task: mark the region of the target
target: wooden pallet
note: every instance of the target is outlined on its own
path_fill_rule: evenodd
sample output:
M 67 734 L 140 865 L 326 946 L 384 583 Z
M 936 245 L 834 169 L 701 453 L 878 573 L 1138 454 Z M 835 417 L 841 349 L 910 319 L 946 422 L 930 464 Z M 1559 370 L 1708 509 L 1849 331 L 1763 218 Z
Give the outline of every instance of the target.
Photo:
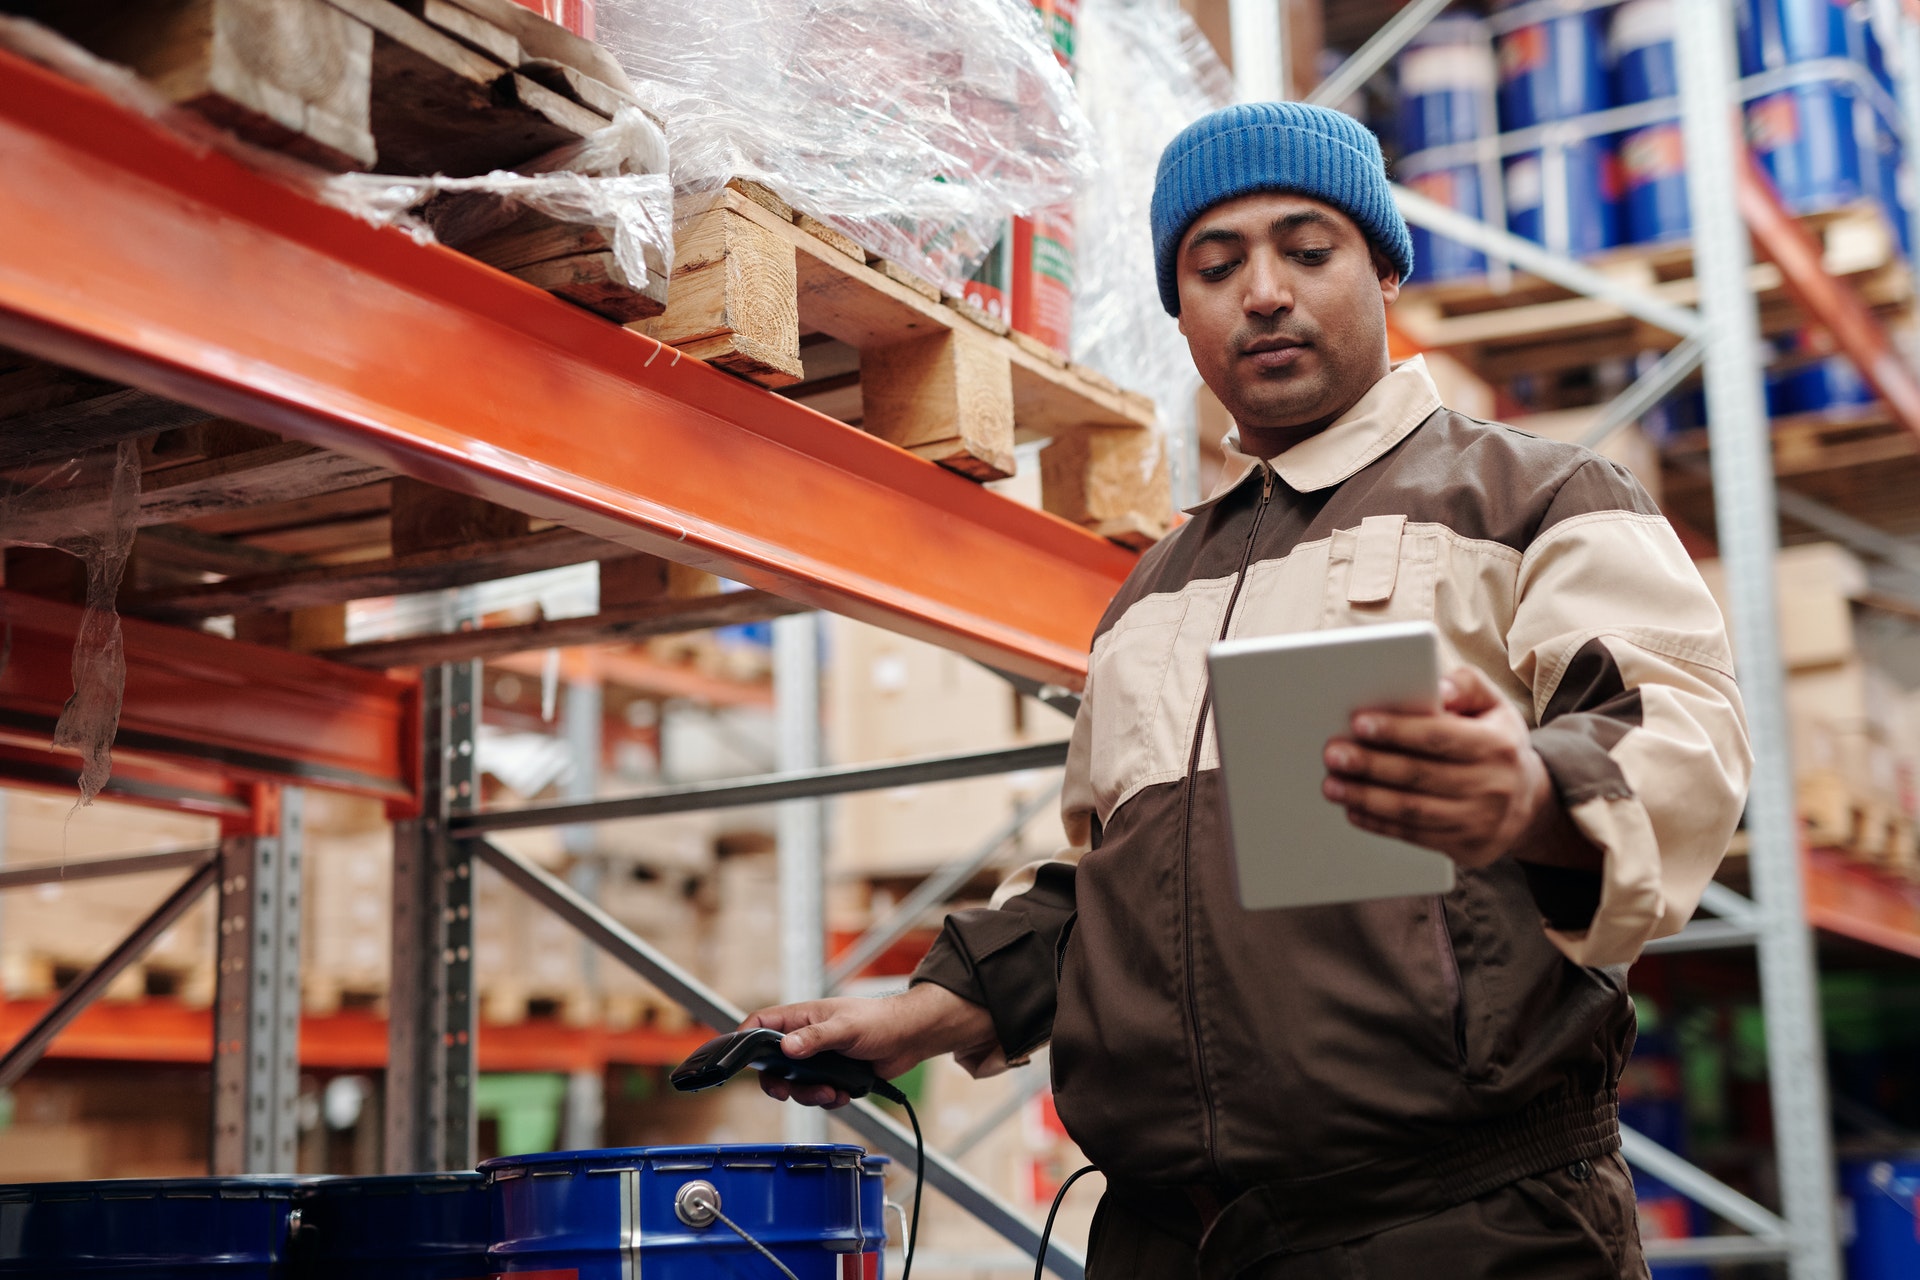
M 194 111 L 247 142 L 332 170 L 461 177 L 503 170 L 534 173 L 581 167 L 581 140 L 606 127 L 621 106 L 640 109 L 623 71 L 606 50 L 507 0 L 149 0 L 131 6 L 112 0 L 14 0 L 5 7 L 40 22 L 94 55 L 134 69 L 163 99 Z M 427 218 L 448 243 L 593 311 L 624 322 L 661 313 L 667 281 L 658 275 L 638 288 L 626 279 L 600 231 L 565 223 L 481 196 L 438 197 Z
M 1916 843 L 1915 822 L 1890 801 L 1863 791 L 1838 774 L 1822 771 L 1803 775 L 1797 782 L 1799 810 L 1810 845 L 1843 849 L 1859 859 L 1905 874 L 1920 876 L 1920 844 Z
M 1151 400 L 1114 383 L 881 259 L 871 258 L 847 237 L 755 187 L 737 183 L 698 209 L 682 208 L 673 282 L 666 314 L 633 327 L 685 352 L 763 384 L 970 477 L 986 480 L 1012 475 L 1016 440 L 1046 438 L 1053 442 L 1043 452 L 1043 507 L 1128 545 L 1143 546 L 1163 535 L 1172 518 L 1168 482 Z
M 1510 289 L 1497 290 L 1487 276 L 1407 286 L 1392 311 L 1395 324 L 1421 349 L 1450 351 L 1488 379 L 1500 383 L 1517 376 L 1571 369 L 1677 345 L 1677 336 L 1628 315 L 1611 303 L 1582 296 L 1525 273 L 1515 273 Z M 1913 298 L 1912 273 L 1899 255 L 1894 232 L 1877 206 L 1863 203 L 1800 219 L 1822 243 L 1824 269 L 1850 283 L 1869 306 L 1885 315 L 1909 309 Z M 1691 244 L 1682 243 L 1612 249 L 1587 260 L 1587 265 L 1602 275 L 1668 303 L 1692 307 L 1698 300 Z M 1807 319 L 1790 297 L 1777 266 L 1756 261 L 1748 277 L 1759 305 L 1762 331 L 1771 336 L 1804 327 Z

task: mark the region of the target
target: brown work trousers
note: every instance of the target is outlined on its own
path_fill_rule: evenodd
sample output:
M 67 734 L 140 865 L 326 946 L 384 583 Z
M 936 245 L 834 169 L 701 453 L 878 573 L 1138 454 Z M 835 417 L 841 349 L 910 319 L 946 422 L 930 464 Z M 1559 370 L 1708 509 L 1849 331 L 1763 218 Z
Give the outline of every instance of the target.
M 1344 1244 L 1270 1258 L 1241 1273 L 1235 1280 L 1646 1280 L 1649 1273 L 1641 1250 L 1631 1178 L 1624 1160 L 1616 1154 L 1521 1180 L 1431 1216 Z M 1139 1193 L 1113 1187 L 1101 1200 L 1093 1220 L 1088 1252 L 1087 1280 L 1195 1280 L 1202 1222 L 1198 1211 L 1176 1192 Z

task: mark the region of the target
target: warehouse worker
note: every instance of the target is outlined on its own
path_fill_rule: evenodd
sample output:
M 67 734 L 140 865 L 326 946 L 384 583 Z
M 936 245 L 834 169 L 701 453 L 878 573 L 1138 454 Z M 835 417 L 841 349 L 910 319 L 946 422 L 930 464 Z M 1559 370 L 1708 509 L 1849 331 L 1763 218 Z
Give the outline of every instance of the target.
M 1063 816 L 1074 849 L 1014 875 L 986 908 L 953 913 L 906 994 L 880 1000 L 832 999 L 762 1011 L 754 1021 L 786 1031 L 794 1057 L 832 1048 L 875 1061 L 884 1076 L 946 1051 L 983 1076 L 1051 1044 L 1055 1101 L 1068 1132 L 1109 1179 L 1088 1246 L 1091 1277 L 1552 1278 L 1646 1276 L 1616 1116 L 1617 1084 L 1635 1034 L 1624 969 L 1648 939 L 1677 932 L 1695 908 L 1740 816 L 1751 761 L 1722 618 L 1680 543 L 1642 487 L 1612 461 L 1445 409 L 1420 359 L 1389 366 L 1385 312 L 1415 263 L 1374 136 L 1344 114 L 1287 102 L 1229 107 L 1195 122 L 1162 156 L 1151 212 L 1159 286 L 1204 379 L 1235 418 L 1224 476 L 1188 522 L 1144 555 L 1098 626 L 1066 768 Z M 1438 850 L 1456 860 L 1459 885 L 1447 895 L 1251 913 L 1238 904 L 1206 700 L 1205 653 L 1216 638 L 1420 619 L 1437 625 L 1449 670 L 1439 714 L 1362 713 L 1325 751 L 1324 795 L 1360 827 Z M 830 1106 L 842 1097 L 766 1080 L 773 1095 Z

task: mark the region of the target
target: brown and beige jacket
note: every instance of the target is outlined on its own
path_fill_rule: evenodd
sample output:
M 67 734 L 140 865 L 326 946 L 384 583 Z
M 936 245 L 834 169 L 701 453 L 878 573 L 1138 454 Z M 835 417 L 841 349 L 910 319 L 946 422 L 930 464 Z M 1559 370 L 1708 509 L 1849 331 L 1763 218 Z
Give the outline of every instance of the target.
M 1420 359 L 1398 365 L 1329 429 L 1266 462 L 1234 452 L 1215 494 L 1141 560 L 1098 626 L 1066 769 L 1063 816 L 1073 849 L 1016 873 L 986 909 L 956 912 L 917 973 L 988 1007 L 1004 1054 L 968 1066 L 983 1074 L 1051 1040 L 1055 1101 L 1071 1135 L 1111 1178 L 1243 1195 L 1214 1232 L 1301 1242 L 1354 1237 L 1618 1146 L 1614 1089 L 1635 1028 L 1623 968 L 1649 939 L 1677 932 L 1693 911 L 1741 813 L 1751 759 L 1722 616 L 1672 529 L 1626 470 L 1587 451 L 1446 410 Z M 1519 707 L 1574 823 L 1604 854 L 1600 873 L 1557 870 L 1510 859 L 1462 875 L 1449 895 L 1251 913 L 1236 900 L 1204 661 L 1217 639 L 1420 619 L 1437 625 L 1446 666 L 1475 666 Z

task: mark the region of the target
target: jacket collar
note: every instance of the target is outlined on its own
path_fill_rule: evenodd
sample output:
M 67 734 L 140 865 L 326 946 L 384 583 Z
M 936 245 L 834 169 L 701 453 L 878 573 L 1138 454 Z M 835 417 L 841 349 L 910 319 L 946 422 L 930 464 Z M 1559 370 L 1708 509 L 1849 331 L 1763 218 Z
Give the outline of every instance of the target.
M 1312 492 L 1339 484 L 1390 450 L 1441 407 L 1441 399 L 1421 356 L 1416 356 L 1397 364 L 1368 390 L 1356 404 L 1323 431 L 1282 452 L 1271 460 L 1272 469 L 1297 492 Z M 1237 425 L 1221 442 L 1227 465 L 1208 500 L 1187 510 L 1195 511 L 1218 500 L 1264 466 L 1260 458 L 1241 452 Z

